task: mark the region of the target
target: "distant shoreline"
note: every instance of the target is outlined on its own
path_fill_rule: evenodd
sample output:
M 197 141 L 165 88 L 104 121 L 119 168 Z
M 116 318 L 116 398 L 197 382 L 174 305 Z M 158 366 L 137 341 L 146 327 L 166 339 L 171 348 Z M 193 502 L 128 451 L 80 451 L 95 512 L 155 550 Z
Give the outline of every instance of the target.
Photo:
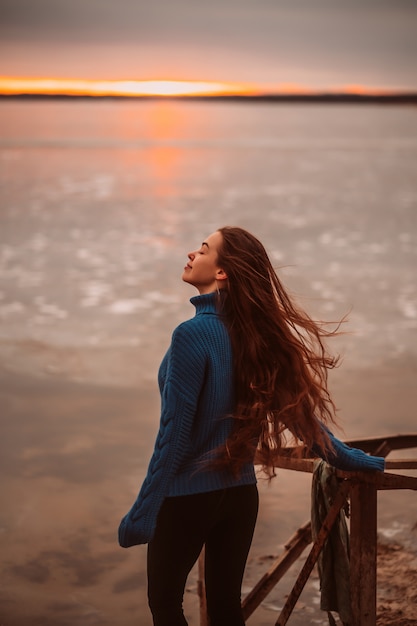
M 407 92 L 391 94 L 353 94 L 340 92 L 342 93 L 292 94 L 234 95 L 215 95 L 211 96 L 191 95 L 115 95 L 104 95 L 70 94 L 0 94 L 0 100 L 62 100 L 66 101 L 77 100 L 95 101 L 100 100 L 123 101 L 127 100 L 144 101 L 158 100 L 206 102 L 273 103 L 297 103 L 352 104 L 414 105 L 417 105 L 417 92 Z

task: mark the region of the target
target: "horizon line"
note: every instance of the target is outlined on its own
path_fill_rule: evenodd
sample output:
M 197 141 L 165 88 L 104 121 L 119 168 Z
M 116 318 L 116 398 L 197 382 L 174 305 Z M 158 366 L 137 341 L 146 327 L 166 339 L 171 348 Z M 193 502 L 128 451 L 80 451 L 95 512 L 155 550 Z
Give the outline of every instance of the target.
M 0 101 L 14 100 L 31 101 L 41 101 L 50 100 L 71 102 L 83 100 L 88 102 L 101 101 L 130 101 L 143 102 L 156 101 L 213 102 L 258 103 L 294 103 L 349 104 L 417 105 L 417 92 L 405 92 L 385 95 L 357 94 L 338 92 L 340 93 L 331 93 L 303 94 L 299 93 L 248 95 L 241 94 L 229 95 L 170 95 L 166 96 L 152 95 L 131 96 L 125 95 L 102 95 L 98 96 L 86 95 L 52 94 L 0 94 Z
M 158 98 L 162 99 L 183 98 L 202 98 L 279 99 L 292 97 L 307 98 L 325 97 L 330 98 L 342 97 L 351 98 L 374 98 L 394 99 L 417 96 L 417 90 L 409 89 L 370 88 L 359 84 L 325 88 L 321 87 L 313 88 L 298 84 L 283 83 L 267 84 L 240 82 L 181 80 L 113 80 L 109 81 L 78 79 L 9 77 L 0 75 L 0 96 L 34 97 L 135 98 Z

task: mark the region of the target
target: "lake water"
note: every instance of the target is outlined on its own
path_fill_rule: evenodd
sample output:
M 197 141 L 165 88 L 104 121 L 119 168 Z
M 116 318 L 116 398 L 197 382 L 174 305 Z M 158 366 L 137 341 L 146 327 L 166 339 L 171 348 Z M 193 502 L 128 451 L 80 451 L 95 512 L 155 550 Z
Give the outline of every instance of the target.
M 5 582 L 0 616 L 8 626 L 30 623 L 48 624 L 148 624 L 144 586 L 144 549 L 123 552 L 114 545 L 118 519 L 128 509 L 146 470 L 158 421 L 157 369 L 175 326 L 194 312 L 188 301 L 195 292 L 179 280 L 187 254 L 220 225 L 241 225 L 261 238 L 285 283 L 313 317 L 336 321 L 350 311 L 346 332 L 332 346 L 343 354 L 343 364 L 331 379 L 346 435 L 357 437 L 414 431 L 417 363 L 417 175 L 417 110 L 412 107 L 258 104 L 157 101 L 0 101 L 0 344 L 3 430 L 2 457 L 2 532 Z M 268 554 L 277 554 L 285 540 L 308 517 L 309 477 L 284 472 L 271 489 L 261 485 L 264 501 L 245 586 L 252 585 Z M 409 531 L 417 518 L 415 498 L 410 494 L 381 494 L 381 529 L 411 543 L 416 540 Z M 248 623 L 256 626 L 274 623 L 277 600 L 270 600 Z M 318 604 L 312 593 L 292 623 L 305 624 L 305 614 Z M 196 624 L 195 589 L 192 583 L 186 600 L 191 624 Z
M 356 335 L 342 342 L 350 363 L 368 364 L 409 353 L 416 355 L 416 342 L 409 341 L 417 324 L 416 285 L 417 183 L 416 179 L 417 117 L 415 108 L 156 102 L 27 102 L 1 103 L 1 296 L 2 338 L 12 340 L 30 339 L 54 346 L 141 346 L 153 368 L 168 340 L 171 328 L 189 312 L 189 289 L 179 281 L 187 250 L 194 249 L 206 235 L 223 224 L 238 224 L 260 236 L 290 288 L 304 298 L 307 309 L 323 319 L 335 319 L 352 309 L 350 330 Z

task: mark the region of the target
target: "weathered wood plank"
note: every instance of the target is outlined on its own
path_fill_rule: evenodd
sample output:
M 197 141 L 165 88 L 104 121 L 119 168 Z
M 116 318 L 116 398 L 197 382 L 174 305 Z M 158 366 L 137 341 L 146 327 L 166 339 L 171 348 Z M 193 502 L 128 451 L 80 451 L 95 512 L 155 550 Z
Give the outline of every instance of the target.
M 348 472 L 336 470 L 337 477 L 346 478 L 356 483 L 361 482 L 367 484 L 371 484 L 375 485 L 377 489 L 386 490 L 395 489 L 404 489 L 417 490 L 417 477 L 407 476 L 385 472 Z
M 410 433 L 406 434 L 391 435 L 380 437 L 373 437 L 358 439 L 349 439 L 346 443 L 351 446 L 359 448 L 366 452 L 376 453 L 376 450 L 388 447 L 390 451 L 417 447 L 417 433 Z M 386 456 L 386 454 L 380 454 L 380 456 Z M 386 442 L 387 446 L 384 445 Z
M 242 603 L 243 614 L 245 619 L 248 619 L 269 593 L 278 582 L 302 553 L 308 544 L 312 542 L 311 527 L 311 523 L 308 522 L 296 531 L 296 532 L 289 540 L 285 546 L 285 549 L 281 556 L 277 559 L 245 598 Z
M 277 456 L 274 463 L 275 467 L 283 469 L 289 469 L 299 471 L 312 473 L 314 468 L 314 463 L 315 459 L 300 458 L 287 456 Z
M 385 461 L 386 469 L 399 469 L 403 470 L 412 469 L 417 469 L 417 459 L 408 458 L 410 459 L 388 459 Z
M 375 484 L 359 482 L 351 485 L 350 497 L 351 509 L 350 534 L 350 574 L 351 596 L 352 619 L 354 626 L 376 626 L 376 576 L 377 538 L 377 488 Z

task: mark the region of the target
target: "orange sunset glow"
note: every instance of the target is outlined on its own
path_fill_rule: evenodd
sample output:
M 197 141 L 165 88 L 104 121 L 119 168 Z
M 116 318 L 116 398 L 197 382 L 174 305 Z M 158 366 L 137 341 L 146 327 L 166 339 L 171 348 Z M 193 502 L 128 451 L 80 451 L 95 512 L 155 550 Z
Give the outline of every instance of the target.
M 334 94 L 339 93 L 362 96 L 374 96 L 395 95 L 396 91 L 379 88 L 372 88 L 359 84 L 340 85 L 318 90 L 307 86 L 294 83 L 284 83 L 266 84 L 242 82 L 201 81 L 193 80 L 96 80 L 52 78 L 33 78 L 0 76 L 0 95 L 8 96 L 31 95 L 59 96 L 120 97 L 171 97 L 192 96 L 199 97 L 283 95 L 290 95 L 311 96 L 318 93 Z
M 104 96 L 198 96 L 233 95 L 237 94 L 248 95 L 256 95 L 260 93 L 260 87 L 254 84 L 198 81 L 172 80 L 146 80 L 106 81 L 48 78 L 26 78 L 0 77 L 0 94 L 9 95 L 15 95 L 26 94 L 30 95 L 41 94 L 45 95 Z

